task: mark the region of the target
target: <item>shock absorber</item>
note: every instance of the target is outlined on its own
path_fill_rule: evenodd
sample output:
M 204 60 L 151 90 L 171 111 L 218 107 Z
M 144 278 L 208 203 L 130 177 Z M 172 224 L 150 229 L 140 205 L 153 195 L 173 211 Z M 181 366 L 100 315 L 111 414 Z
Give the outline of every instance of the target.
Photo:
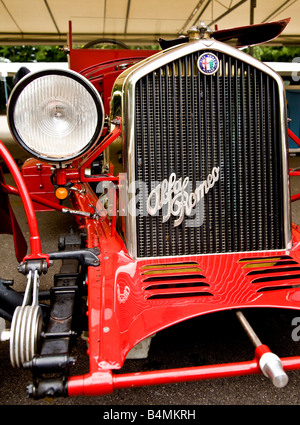
M 288 377 L 283 368 L 282 363 L 280 359 L 276 354 L 272 353 L 266 345 L 263 345 L 259 338 L 241 311 L 237 311 L 236 314 L 243 328 L 246 332 L 256 349 L 256 354 L 259 359 L 259 365 L 261 370 L 264 375 L 270 379 L 274 386 L 278 388 L 282 388 L 286 386 L 288 382 Z

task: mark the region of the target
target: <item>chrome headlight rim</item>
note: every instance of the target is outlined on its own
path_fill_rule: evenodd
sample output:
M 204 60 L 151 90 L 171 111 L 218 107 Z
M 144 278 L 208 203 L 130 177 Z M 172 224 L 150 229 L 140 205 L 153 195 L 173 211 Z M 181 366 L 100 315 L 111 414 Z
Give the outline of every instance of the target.
M 43 161 L 56 164 L 70 162 L 81 157 L 95 146 L 101 135 L 104 125 L 104 109 L 103 102 L 100 95 L 94 86 L 82 75 L 74 71 L 67 69 L 48 69 L 29 73 L 21 79 L 13 89 L 7 104 L 7 115 L 8 125 L 11 133 L 16 142 L 26 151 L 31 155 L 36 158 Z M 97 123 L 92 137 L 84 146 L 81 150 L 73 154 L 64 156 L 60 158 L 48 156 L 36 151 L 26 144 L 20 134 L 15 124 L 14 116 L 16 105 L 21 94 L 28 85 L 39 78 L 52 75 L 61 76 L 73 79 L 84 87 L 90 95 L 94 102 L 97 112 Z

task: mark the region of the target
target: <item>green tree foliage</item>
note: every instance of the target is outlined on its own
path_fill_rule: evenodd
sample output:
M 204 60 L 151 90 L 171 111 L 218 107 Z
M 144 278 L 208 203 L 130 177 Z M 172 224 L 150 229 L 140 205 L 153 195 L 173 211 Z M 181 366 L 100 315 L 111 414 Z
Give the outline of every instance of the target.
M 21 45 L 19 46 L 0 46 L 0 57 L 5 58 L 13 62 L 67 62 L 67 55 L 61 50 L 59 46 L 35 46 Z M 276 47 L 272 46 L 254 46 L 253 51 L 253 56 L 261 61 L 276 62 L 291 62 L 296 57 L 300 57 L 300 46 L 280 46 Z M 117 47 L 119 46 L 109 45 L 100 45 L 101 48 L 110 48 Z M 152 49 L 158 49 L 158 46 L 146 46 L 143 48 Z M 244 51 L 249 52 L 249 48 Z
M 61 51 L 59 46 L 35 46 L 22 45 L 18 46 L 0 46 L 0 57 L 8 59 L 12 62 L 66 62 L 67 58 L 66 54 L 62 51 Z
M 270 46 L 254 46 L 253 51 L 253 56 L 258 59 L 265 62 L 292 62 L 293 58 L 300 57 L 300 47 L 298 46 Z

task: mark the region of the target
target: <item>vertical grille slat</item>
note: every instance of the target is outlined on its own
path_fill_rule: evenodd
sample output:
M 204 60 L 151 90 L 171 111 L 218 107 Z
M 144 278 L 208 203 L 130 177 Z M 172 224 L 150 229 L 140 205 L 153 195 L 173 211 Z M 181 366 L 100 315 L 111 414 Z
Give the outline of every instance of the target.
M 211 76 L 202 74 L 196 66 L 201 52 L 196 52 L 176 60 L 140 78 L 135 87 L 135 180 L 144 182 L 150 192 L 157 184 L 170 177 L 171 173 L 176 173 L 176 180 L 189 178 L 189 190 L 194 193 L 199 184 L 206 181 L 214 166 L 219 168 L 219 179 L 197 205 L 198 214 L 194 217 L 185 215 L 182 224 L 174 226 L 177 217 L 172 215 L 163 224 L 162 209 L 154 216 L 142 213 L 136 217 L 137 257 L 154 257 L 280 249 L 285 247 L 282 175 L 282 145 L 280 129 L 279 93 L 277 82 L 269 75 L 239 59 L 220 52 L 212 52 L 219 57 L 219 72 Z M 136 205 L 145 212 L 145 201 L 141 207 L 141 202 Z
M 249 199 L 249 172 L 247 168 L 247 150 L 246 146 L 242 143 L 242 168 L 245 170 L 244 179 L 241 180 L 242 184 L 242 189 L 244 192 L 243 207 L 247 206 Z M 243 249 L 247 251 L 251 245 L 250 242 L 250 230 L 251 204 L 249 208 L 245 209 L 242 225 L 245 230 L 245 235 L 244 240 Z M 241 95 L 241 104 L 246 106 L 246 95 L 244 91 L 245 83 L 245 65 L 242 61 L 241 66 L 241 87 L 240 91 Z M 246 122 L 246 113 L 245 108 L 241 108 L 241 122 L 244 123 Z M 242 125 L 242 140 L 246 139 L 247 130 L 245 125 Z
M 214 201 L 218 208 L 218 227 L 217 232 L 219 235 L 223 231 L 225 223 L 224 218 L 222 213 L 223 209 L 222 205 L 224 200 L 222 192 L 219 197 L 215 192 Z M 226 252 L 226 242 L 224 238 L 217 238 L 217 246 L 216 250 L 219 252 Z M 223 148 L 221 143 L 218 143 L 216 149 L 216 161 L 219 165 L 222 163 L 222 152 Z M 222 108 L 215 104 L 216 115 L 215 113 L 217 122 L 221 123 Z M 218 73 L 216 76 L 216 94 L 217 92 L 220 100 L 220 78 Z M 222 131 L 222 126 L 218 124 L 217 129 L 217 140 L 221 141 L 223 132 Z
M 258 147 L 259 149 L 259 137 L 258 139 L 259 121 L 258 123 L 259 115 L 258 106 L 256 101 L 257 85 L 257 71 L 254 67 L 253 72 L 253 100 L 252 98 L 254 113 L 253 112 L 254 124 L 254 130 L 255 136 L 253 140 L 254 142 L 254 148 L 256 161 L 253 161 L 255 166 L 255 175 L 257 179 L 257 183 L 260 190 L 255 191 L 255 219 L 256 225 L 255 230 L 256 244 L 260 250 L 259 227 L 260 222 L 259 219 L 259 211 L 258 207 L 260 199 L 261 182 L 260 167 L 260 156 L 258 156 L 259 152 Z
M 267 159 L 266 163 L 267 171 L 267 175 L 271 176 L 272 174 L 272 163 L 270 159 L 271 157 L 271 151 L 270 144 L 271 142 L 270 137 L 271 133 L 270 128 L 271 121 L 269 120 L 271 119 L 270 114 L 270 101 L 269 99 L 268 106 L 267 110 L 268 112 L 266 126 L 266 140 L 269 140 L 270 143 L 267 144 Z M 274 235 L 271 228 L 270 222 L 271 221 L 267 220 L 267 232 L 269 240 L 269 244 L 273 245 L 274 243 Z M 268 191 L 267 192 L 267 199 L 268 217 L 273 215 L 273 210 L 272 206 L 271 197 Z M 269 85 L 270 83 L 268 79 L 266 79 L 265 89 L 266 91 L 266 97 L 268 100 L 270 97 L 270 90 Z M 270 189 L 272 192 L 272 180 L 270 180 Z

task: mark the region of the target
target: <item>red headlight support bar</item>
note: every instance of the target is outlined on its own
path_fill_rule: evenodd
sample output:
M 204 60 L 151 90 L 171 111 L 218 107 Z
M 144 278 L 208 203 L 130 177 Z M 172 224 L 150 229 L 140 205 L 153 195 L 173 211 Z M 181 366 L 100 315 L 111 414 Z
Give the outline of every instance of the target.
M 120 136 L 121 132 L 120 126 L 116 126 L 116 128 L 104 138 L 100 144 L 91 152 L 89 156 L 82 161 L 79 168 L 79 173 L 80 181 L 83 182 L 99 181 L 103 180 L 118 181 L 117 177 L 111 176 L 96 176 L 88 177 L 85 175 L 85 171 L 98 156 L 114 141 Z
M 31 198 L 28 191 L 21 173 L 16 164 L 10 153 L 0 140 L 0 155 L 5 162 L 16 184 L 24 206 L 24 208 L 28 223 L 30 235 L 30 255 L 25 256 L 23 260 L 24 262 L 28 260 L 38 260 L 42 259 L 47 261 L 47 265 L 49 266 L 49 257 L 47 254 L 43 254 L 41 248 L 41 242 L 38 227 L 37 221 Z

